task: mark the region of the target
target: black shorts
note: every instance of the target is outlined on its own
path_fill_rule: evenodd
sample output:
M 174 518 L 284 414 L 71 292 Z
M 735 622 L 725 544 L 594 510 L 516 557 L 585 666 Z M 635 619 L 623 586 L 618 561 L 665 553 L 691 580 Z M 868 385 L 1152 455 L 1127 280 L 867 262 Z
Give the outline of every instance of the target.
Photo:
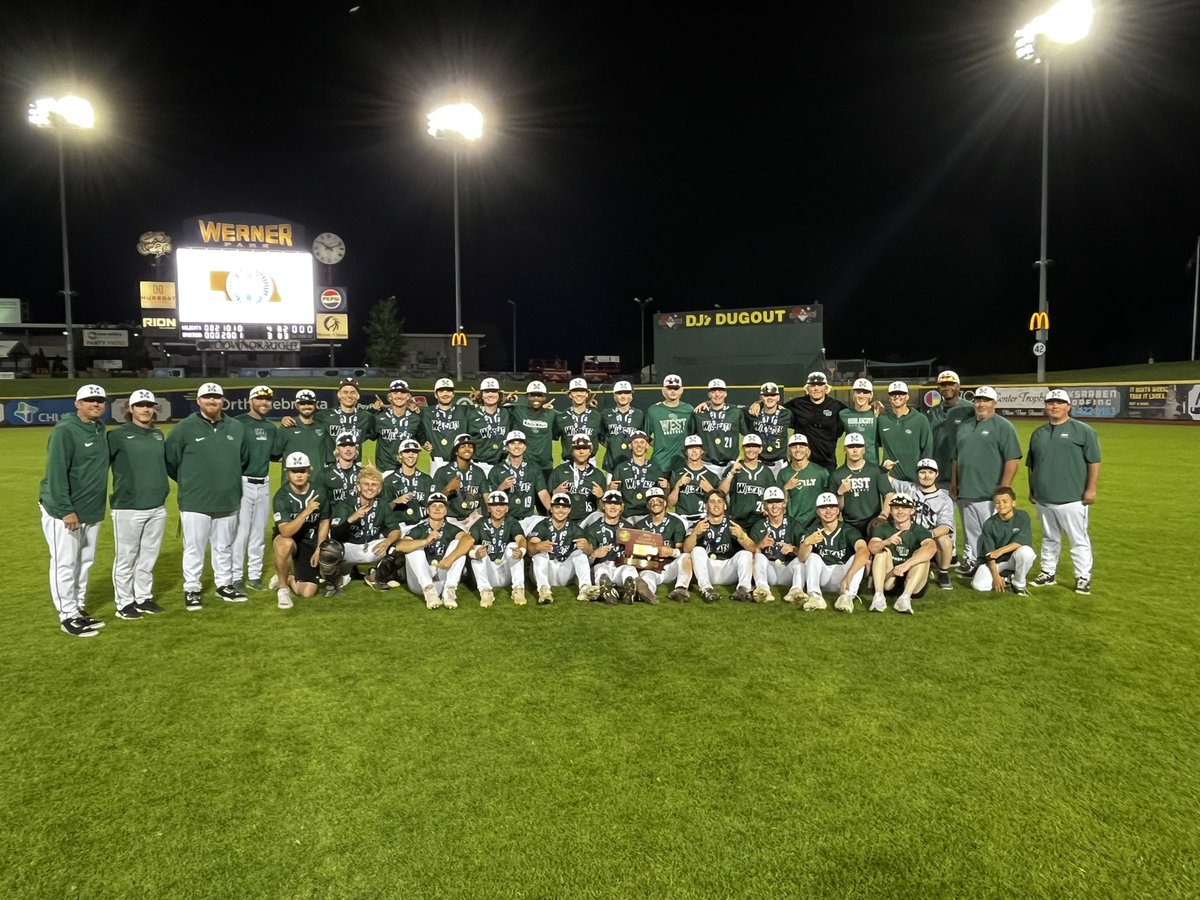
M 313 556 L 317 551 L 316 543 L 296 542 L 293 551 L 293 568 L 296 581 L 301 582 L 317 583 L 319 579 L 319 570 L 317 566 L 312 565 L 311 560 Z

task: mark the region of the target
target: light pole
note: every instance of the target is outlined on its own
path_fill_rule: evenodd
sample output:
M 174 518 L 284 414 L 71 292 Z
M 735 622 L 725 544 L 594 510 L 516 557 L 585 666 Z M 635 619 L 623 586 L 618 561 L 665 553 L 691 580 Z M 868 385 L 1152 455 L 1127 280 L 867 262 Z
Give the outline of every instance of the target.
M 1041 38 L 1046 38 L 1051 46 L 1074 43 L 1083 39 L 1090 31 L 1094 12 L 1091 0 L 1061 0 L 1041 15 L 1036 17 L 1015 32 L 1015 50 L 1017 57 L 1043 66 L 1043 98 L 1040 219 L 1040 252 L 1037 267 L 1039 271 L 1039 289 L 1038 312 L 1041 316 L 1040 324 L 1048 323 L 1047 269 L 1048 265 L 1048 155 L 1049 147 L 1050 67 Z M 1037 358 L 1037 383 L 1045 383 L 1046 355 L 1043 351 Z M 1044 344 L 1048 338 L 1048 329 L 1038 328 L 1035 339 Z
M 34 127 L 53 128 L 57 142 L 62 246 L 64 313 L 67 337 L 66 344 L 66 357 L 67 377 L 74 380 L 76 373 L 70 276 L 63 134 L 64 130 L 90 128 L 94 127 L 95 117 L 93 108 L 87 100 L 70 95 L 59 98 L 42 98 L 31 103 L 28 110 L 28 120 Z
M 508 300 L 508 304 L 512 307 L 512 372 L 515 379 L 518 375 L 517 350 L 517 311 L 518 305 L 516 301 Z
M 639 372 L 639 383 L 646 383 L 645 378 L 646 355 L 645 352 L 645 316 L 648 304 L 652 302 L 653 298 L 649 297 L 642 299 L 635 297 L 634 302 L 639 305 L 639 309 L 641 329 L 641 358 Z
M 484 120 L 479 110 L 471 103 L 458 103 L 437 108 L 427 116 L 428 134 L 439 140 L 449 140 L 453 142 L 453 201 L 455 292 L 455 336 L 452 340 L 455 351 L 455 373 L 457 382 L 462 382 L 462 332 L 460 240 L 459 225 L 459 187 L 458 183 L 459 149 L 461 144 L 478 140 L 482 137 Z

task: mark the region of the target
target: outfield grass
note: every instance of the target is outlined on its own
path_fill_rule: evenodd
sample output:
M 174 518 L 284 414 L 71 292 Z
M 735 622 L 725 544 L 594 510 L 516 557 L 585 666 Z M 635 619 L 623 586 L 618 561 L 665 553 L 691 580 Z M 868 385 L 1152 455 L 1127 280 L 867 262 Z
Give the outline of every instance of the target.
M 0 486 L 16 508 L 0 530 L 12 558 L 0 607 L 4 727 L 0 735 L 0 896 L 9 897 L 802 897 L 1193 897 L 1200 893 L 1196 812 L 1200 805 L 1200 652 L 1196 578 L 1176 535 L 1190 527 L 1200 470 L 1194 429 L 1098 424 L 1106 459 L 1093 524 L 1098 559 L 1090 599 L 1059 586 L 1022 598 L 933 591 L 914 616 L 810 613 L 785 605 L 580 606 L 561 588 L 552 607 L 513 608 L 501 592 L 496 608 L 430 612 L 405 590 L 376 595 L 357 583 L 340 599 L 301 600 L 287 613 L 265 592 L 238 606 L 216 603 L 209 587 L 202 613 L 184 613 L 174 514 L 157 574 L 166 615 L 130 623 L 112 617 L 111 531 L 105 526 L 88 608 L 110 624 L 98 638 L 84 641 L 59 633 L 46 587 L 47 555 L 35 511 L 46 431 L 0 430 L 6 465 Z M 1033 423 L 1017 421 L 1024 442 Z

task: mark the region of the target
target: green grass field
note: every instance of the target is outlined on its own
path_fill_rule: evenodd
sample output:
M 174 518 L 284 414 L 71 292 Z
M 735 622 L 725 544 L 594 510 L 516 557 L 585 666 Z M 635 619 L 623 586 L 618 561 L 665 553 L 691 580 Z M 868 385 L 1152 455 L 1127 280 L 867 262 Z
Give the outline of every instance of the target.
M 160 560 L 157 593 L 168 614 L 130 623 L 112 616 L 110 527 L 105 526 L 88 608 L 109 624 L 98 638 L 80 641 L 60 633 L 46 587 L 47 559 L 35 505 L 46 431 L 0 430 L 3 493 L 15 506 L 2 528 L 7 589 L 0 594 L 4 770 L 0 777 L 0 895 L 6 898 L 749 897 L 1194 897 L 1200 894 L 1200 667 L 1197 580 L 1183 546 L 1200 482 L 1199 433 L 1192 428 L 1099 424 L 1106 464 L 1092 521 L 1098 560 L 1090 599 L 1060 585 L 1024 598 L 932 590 L 914 616 L 812 613 L 781 604 L 579 605 L 561 588 L 550 607 L 474 606 L 431 613 L 404 590 L 377 595 L 356 582 L 341 599 L 298 600 L 294 611 L 278 611 L 269 592 L 232 607 L 207 596 L 203 613 L 183 612 L 175 516 Z M 1024 445 L 1032 423 L 1016 422 Z M 1064 557 L 1059 582 L 1074 578 Z

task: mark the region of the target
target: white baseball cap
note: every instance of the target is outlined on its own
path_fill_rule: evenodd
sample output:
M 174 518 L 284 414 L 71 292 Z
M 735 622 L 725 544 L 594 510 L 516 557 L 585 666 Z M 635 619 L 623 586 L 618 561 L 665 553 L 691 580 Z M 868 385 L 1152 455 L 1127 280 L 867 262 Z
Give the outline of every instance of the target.
M 782 501 L 786 500 L 786 495 L 782 489 L 778 487 L 768 487 L 763 494 L 763 502 Z
M 505 440 L 505 444 L 515 441 L 526 441 L 526 436 L 524 432 L 520 430 L 512 430 L 507 433 Z
M 155 396 L 151 391 L 144 389 L 139 389 L 131 393 L 127 404 L 131 406 L 141 403 L 145 403 L 156 404 L 156 400 Z
M 287 455 L 284 465 L 284 469 L 306 469 L 312 467 L 309 458 L 304 452 L 297 451 Z
M 743 445 L 760 446 L 760 448 L 763 444 L 762 438 L 756 433 L 749 433 L 744 436 L 742 441 Z
M 571 380 L 568 386 L 568 391 L 581 390 L 589 390 L 588 382 L 584 378 L 576 377 Z
M 544 395 L 548 393 L 546 386 L 542 381 L 535 380 L 528 383 L 526 390 L 526 394 L 540 394 Z
M 809 442 L 807 437 L 805 434 L 797 432 L 790 437 L 788 441 L 788 445 L 801 445 L 808 446 Z
M 618 490 L 609 490 L 605 491 L 601 498 L 601 502 L 606 503 L 624 503 L 624 497 Z
M 925 469 L 929 469 L 935 471 L 939 471 L 939 466 L 936 460 L 932 458 L 923 458 L 918 461 L 917 468 L 918 470 Z
M 946 382 L 959 384 L 960 379 L 957 373 L 952 370 L 944 370 L 937 375 L 937 382 L 941 383 Z
M 909 390 L 907 383 L 902 381 L 894 381 L 889 384 L 888 391 L 889 394 L 895 393 L 908 394 Z
M 197 397 L 210 396 L 224 396 L 223 388 L 218 384 L 213 382 L 209 382 L 201 385 L 197 391 Z
M 488 377 L 482 380 L 480 387 L 481 391 L 493 390 L 498 392 L 500 389 L 500 384 L 497 378 Z
M 632 392 L 632 386 L 630 382 L 622 380 L 615 383 L 611 393 Z
M 427 508 L 434 503 L 448 504 L 448 500 L 447 495 L 441 492 L 436 492 L 436 491 L 429 494 L 425 504 Z
M 809 384 L 828 384 L 828 379 L 824 372 L 818 371 L 814 371 L 807 376 L 806 383 Z
M 779 385 L 774 382 L 766 382 L 761 385 L 760 390 L 760 395 L 766 396 L 777 395 L 780 393 Z
M 844 439 L 844 447 L 861 446 L 865 447 L 865 438 L 861 433 L 855 432 L 849 432 Z
M 401 441 L 397 452 L 415 451 L 419 453 L 422 448 L 420 443 L 414 439 L 410 438 Z
M 979 400 L 983 399 L 997 401 L 998 397 L 997 393 L 993 387 L 989 386 L 981 386 L 974 391 L 973 400 Z
M 1065 402 L 1069 404 L 1071 403 L 1069 394 L 1064 389 L 1051 389 L 1046 393 L 1044 402 L 1057 401 Z
M 404 392 L 409 392 L 410 388 L 408 382 L 402 379 L 396 379 L 391 382 L 389 386 L 389 392 L 395 392 L 399 391 Z
M 316 403 L 316 395 L 314 391 L 307 389 L 300 389 L 295 396 L 295 403 L 310 402 Z
M 682 387 L 682 380 L 680 376 L 676 374 L 668 374 L 663 381 L 663 387 Z
M 105 391 L 101 386 L 94 384 L 88 384 L 79 388 L 76 393 L 75 397 L 76 401 L 88 399 L 107 399 Z
M 865 378 L 859 378 L 854 381 L 852 388 L 854 390 L 858 390 L 873 391 L 873 385 L 871 381 Z
M 447 377 L 438 378 L 433 389 L 438 390 L 447 388 L 453 390 L 455 386 L 453 380 Z
M 703 438 L 699 435 L 687 435 L 684 440 L 684 447 L 703 447 Z
M 645 499 L 647 500 L 655 498 L 665 499 L 665 493 L 662 488 L 656 485 L 652 485 L 645 490 Z
M 274 393 L 271 387 L 263 383 L 252 388 L 249 392 L 248 397 L 252 399 L 255 398 L 273 398 Z
M 727 388 L 725 381 L 719 378 L 714 378 L 709 381 L 707 386 L 708 390 L 716 390 L 714 389 L 726 390 Z
M 510 502 L 507 493 L 503 491 L 498 490 L 492 492 L 487 495 L 487 505 L 506 505 Z
M 839 506 L 839 502 L 837 496 L 831 492 L 824 492 L 819 495 L 815 502 L 815 507 L 820 507 Z
M 572 507 L 572 502 L 570 496 L 566 493 L 560 493 L 553 495 L 550 506 Z

